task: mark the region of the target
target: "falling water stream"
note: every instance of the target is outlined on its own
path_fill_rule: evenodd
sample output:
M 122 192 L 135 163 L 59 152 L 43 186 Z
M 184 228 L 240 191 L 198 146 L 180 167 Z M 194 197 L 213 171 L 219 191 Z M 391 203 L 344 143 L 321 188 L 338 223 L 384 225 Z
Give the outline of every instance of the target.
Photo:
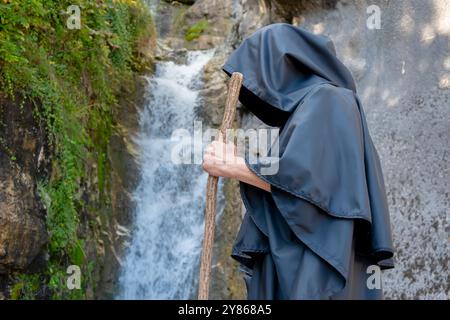
M 148 79 L 146 104 L 140 112 L 140 133 L 136 139 L 141 161 L 140 182 L 134 193 L 136 204 L 132 236 L 119 280 L 121 289 L 118 298 L 123 299 L 190 299 L 195 295 L 203 232 L 203 215 L 206 180 L 207 176 L 202 170 L 200 165 L 185 165 L 175 164 L 171 158 L 171 151 L 175 143 L 171 137 L 175 129 L 192 130 L 193 123 L 196 118 L 195 110 L 198 105 L 198 94 L 202 84 L 201 79 L 202 69 L 212 56 L 213 51 L 194 51 L 188 53 L 186 64 L 177 64 L 171 61 L 158 62 L 154 76 Z

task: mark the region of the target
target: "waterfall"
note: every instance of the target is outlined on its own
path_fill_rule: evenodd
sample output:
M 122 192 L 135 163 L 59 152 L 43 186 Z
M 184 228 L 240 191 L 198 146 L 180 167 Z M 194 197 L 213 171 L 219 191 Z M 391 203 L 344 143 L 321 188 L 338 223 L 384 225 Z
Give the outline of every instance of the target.
M 171 61 L 158 62 L 154 76 L 148 78 L 147 93 L 147 102 L 140 113 L 140 132 L 136 139 L 140 157 L 140 182 L 134 193 L 136 203 L 133 232 L 119 279 L 120 285 L 119 299 L 192 299 L 196 291 L 197 279 L 203 232 L 203 221 L 206 181 L 207 176 L 199 165 L 186 165 L 174 164 L 171 160 L 171 150 L 175 142 L 170 139 L 174 130 L 182 128 L 192 131 L 193 121 L 196 120 L 195 109 L 198 105 L 198 94 L 202 84 L 201 79 L 202 69 L 212 56 L 213 51 L 193 51 L 188 53 L 186 64 L 177 64 Z

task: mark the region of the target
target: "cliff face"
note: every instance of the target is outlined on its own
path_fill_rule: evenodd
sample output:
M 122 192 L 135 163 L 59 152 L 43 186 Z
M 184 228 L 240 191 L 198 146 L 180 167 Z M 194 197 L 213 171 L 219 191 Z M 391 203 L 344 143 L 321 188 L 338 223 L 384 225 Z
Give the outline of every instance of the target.
M 33 105 L 27 101 L 22 108 L 17 108 L 17 102 L 2 98 L 0 102 L 1 107 L 0 122 L 4 125 L 0 128 L 2 137 L 9 137 L 2 146 L 7 152 L 0 153 L 0 287 L 3 297 L 11 298 L 12 288 L 26 286 L 26 280 L 20 274 L 45 276 L 49 258 L 48 248 L 49 234 L 46 220 L 47 212 L 46 199 L 42 199 L 43 195 L 38 189 L 38 184 L 52 179 L 52 163 L 55 159 L 55 154 L 48 142 L 48 138 L 44 123 L 33 115 Z M 131 140 L 137 124 L 137 107 L 142 104 L 143 95 L 142 90 L 143 84 L 140 78 L 136 78 L 135 82 L 126 93 L 128 98 L 121 98 L 118 112 L 114 120 L 115 127 L 109 139 L 108 155 L 105 161 L 108 166 L 105 190 L 101 195 L 98 191 L 97 164 L 86 158 L 87 162 L 84 181 L 80 183 L 78 192 L 84 200 L 79 212 L 81 219 L 78 229 L 79 238 L 84 240 L 83 253 L 85 260 L 95 262 L 90 279 L 85 279 L 85 298 L 110 298 L 114 296 L 117 275 L 128 234 L 127 228 L 130 223 L 133 204 L 131 193 L 135 187 L 137 179 L 137 168 L 136 157 Z M 31 291 L 29 298 L 46 298 L 52 293 L 43 284 Z M 66 261 L 62 267 L 68 267 L 72 262 Z M 18 291 L 17 298 L 21 297 Z
M 29 267 L 39 267 L 40 260 L 45 259 L 43 248 L 48 239 L 45 224 L 45 208 L 37 198 L 36 178 L 48 175 L 49 165 L 48 158 L 49 150 L 44 131 L 46 130 L 32 117 L 32 105 L 27 103 L 19 110 L 10 100 L 0 99 L 1 108 L 0 113 L 0 134 L 4 147 L 8 152 L 0 153 L 0 261 L 0 274 L 4 274 L 10 270 L 22 270 Z
M 145 80 L 136 74 L 133 82 L 129 86 L 120 96 L 118 108 L 114 118 L 114 128 L 109 138 L 106 159 L 108 169 L 106 173 L 107 177 L 105 197 L 99 199 L 99 205 L 96 230 L 91 234 L 92 240 L 91 244 L 93 254 L 90 261 L 95 261 L 97 268 L 93 281 L 96 290 L 90 298 L 103 299 L 114 299 L 118 290 L 117 281 L 130 234 L 129 228 L 132 224 L 135 205 L 132 194 L 138 183 L 138 157 L 133 139 L 138 129 L 138 111 L 144 102 L 144 97 Z M 90 233 L 88 228 L 86 234 Z M 90 188 L 86 192 L 90 192 Z
M 71 30 L 66 27 L 67 14 L 62 13 L 70 4 L 63 1 L 35 1 L 24 7 L 19 1 L 7 1 L 0 9 L 2 24 L 0 68 L 0 299 L 68 299 L 111 298 L 114 293 L 118 267 L 127 236 L 133 204 L 130 194 L 136 183 L 136 165 L 131 136 L 137 124 L 137 105 L 141 105 L 143 97 L 140 73 L 151 71 L 154 47 L 154 28 L 148 9 L 140 2 L 117 1 L 112 5 L 102 1 L 80 1 L 82 23 L 79 30 Z M 73 290 L 66 284 L 68 266 L 77 266 L 80 271 L 81 288 Z
M 448 220 L 450 197 L 448 190 L 450 186 L 448 155 L 450 151 L 449 132 L 450 63 L 448 59 L 450 30 L 449 20 L 450 8 L 448 2 L 443 0 L 398 2 L 337 0 L 321 1 L 260 0 L 256 1 L 223 1 L 219 7 L 215 2 L 199 0 L 187 11 L 198 19 L 215 20 L 215 16 L 228 17 L 230 23 L 219 31 L 209 30 L 209 37 L 220 36 L 224 38 L 219 45 L 211 44 L 216 50 L 216 55 L 205 69 L 205 88 L 203 95 L 205 119 L 214 125 L 220 123 L 224 104 L 227 78 L 220 69 L 227 56 L 240 41 L 260 27 L 275 22 L 286 22 L 300 25 L 316 33 L 322 33 L 331 37 L 335 44 L 338 55 L 351 70 L 358 85 L 358 91 L 364 106 L 371 134 L 381 157 L 388 195 L 396 254 L 396 269 L 383 273 L 386 298 L 419 298 L 424 299 L 449 298 L 450 290 L 446 277 L 449 257 L 448 244 Z M 242 208 L 234 185 L 229 183 L 226 196 L 227 208 L 218 229 L 218 262 L 215 272 L 216 282 L 220 284 L 216 291 L 218 297 L 243 297 L 242 279 L 228 255 L 242 214 Z M 241 110 L 237 125 L 246 128 L 262 125 L 258 121 Z M 374 26 L 374 14 L 380 10 L 380 29 L 367 27 Z

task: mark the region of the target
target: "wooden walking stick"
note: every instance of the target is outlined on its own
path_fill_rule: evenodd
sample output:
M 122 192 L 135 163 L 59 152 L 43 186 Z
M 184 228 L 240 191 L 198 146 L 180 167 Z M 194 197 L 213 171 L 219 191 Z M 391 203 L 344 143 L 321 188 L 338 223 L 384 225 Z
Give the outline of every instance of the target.
M 207 300 L 209 293 L 209 287 L 211 272 L 212 249 L 213 245 L 215 224 L 215 215 L 217 191 L 218 177 L 209 175 L 207 182 L 205 217 L 205 222 L 203 246 L 200 269 L 199 279 L 198 300 Z M 221 125 L 219 138 L 225 143 L 225 134 L 227 129 L 231 128 L 233 121 L 236 107 L 243 78 L 242 73 L 234 72 L 231 77 L 229 84 L 223 120 Z

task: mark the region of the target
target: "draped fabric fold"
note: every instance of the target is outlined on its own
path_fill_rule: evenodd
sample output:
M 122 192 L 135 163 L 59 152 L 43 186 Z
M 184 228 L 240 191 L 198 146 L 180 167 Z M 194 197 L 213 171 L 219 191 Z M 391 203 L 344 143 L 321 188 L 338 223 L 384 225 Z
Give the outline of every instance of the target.
M 367 266 L 378 265 L 381 269 L 393 267 L 393 252 L 388 209 L 383 178 L 379 158 L 369 133 L 363 109 L 351 74 L 337 58 L 332 42 L 326 37 L 312 34 L 300 28 L 286 24 L 274 24 L 261 29 L 243 41 L 224 65 L 223 70 L 228 74 L 237 71 L 245 75 L 240 97 L 241 103 L 268 125 L 280 126 L 278 171 L 274 174 L 263 174 L 265 163 L 251 163 L 247 157 L 246 163 L 250 170 L 271 185 L 270 193 L 244 183 L 240 183 L 242 199 L 247 210 L 233 248 L 232 257 L 240 262 L 245 275 L 249 299 L 376 299 L 382 297 L 381 288 L 370 289 L 367 285 Z

